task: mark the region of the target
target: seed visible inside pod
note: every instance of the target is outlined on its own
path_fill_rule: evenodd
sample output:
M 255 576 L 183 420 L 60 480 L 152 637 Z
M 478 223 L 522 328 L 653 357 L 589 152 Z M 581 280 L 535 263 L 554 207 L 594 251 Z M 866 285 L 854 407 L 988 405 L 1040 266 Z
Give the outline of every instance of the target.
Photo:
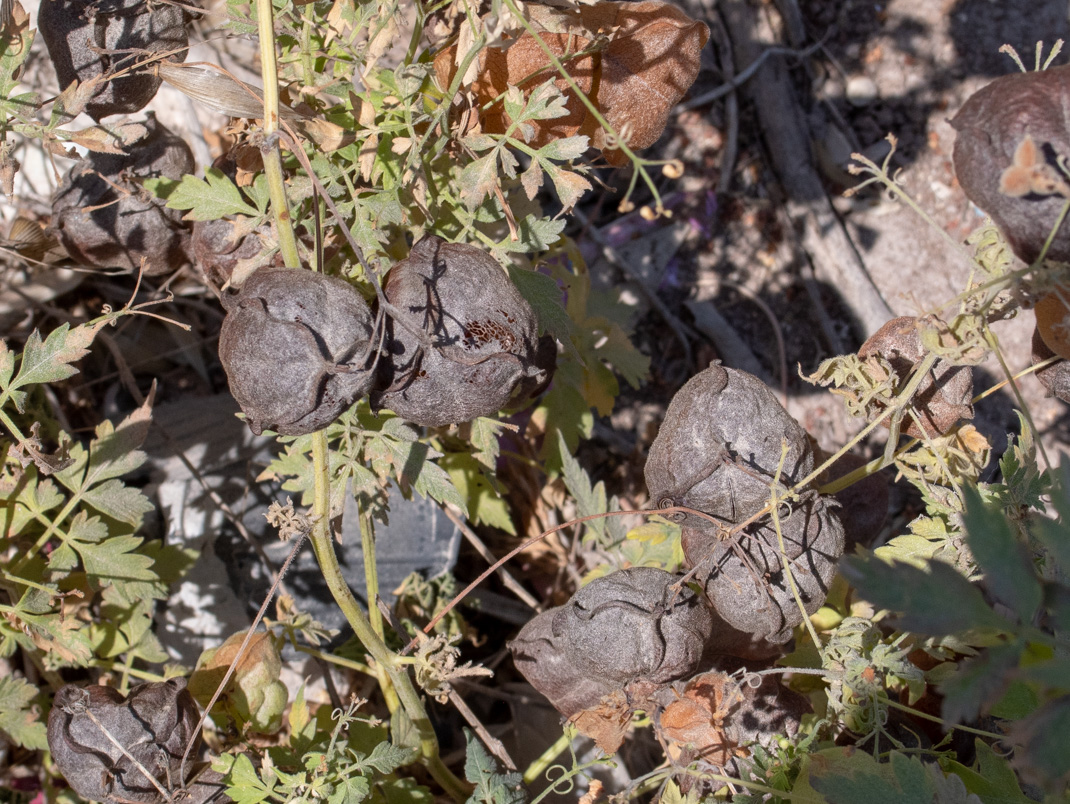
M 188 262 L 189 226 L 182 219 L 182 211 L 166 208 L 164 200 L 149 195 L 140 184 L 140 180 L 159 177 L 178 179 L 195 169 L 192 152 L 186 143 L 163 126 L 151 113 L 145 123 L 131 123 L 119 128 L 127 144 L 125 154 L 90 153 L 87 158 L 73 167 L 54 195 L 52 205 L 52 226 L 60 242 L 73 259 L 85 265 L 138 271 L 144 258 L 146 275 L 160 275 L 175 270 Z
M 390 321 L 392 378 L 388 387 L 372 396 L 373 407 L 390 409 L 406 420 L 426 426 L 443 426 L 494 414 L 518 396 L 536 393 L 549 382 L 556 360 L 556 347 L 550 335 L 538 338 L 536 316 L 497 261 L 486 252 L 468 244 L 449 243 L 436 236 L 426 236 L 413 246 L 409 257 L 390 268 L 383 293 L 404 321 Z
M 283 435 L 304 435 L 326 427 L 358 398 L 368 392 L 373 382 L 373 357 L 367 353 L 373 326 L 371 311 L 359 293 L 345 281 L 306 270 L 262 268 L 254 273 L 237 293 L 222 297 L 228 313 L 220 332 L 219 353 L 232 392 L 255 434 L 269 428 Z
M 83 83 L 129 67 L 150 54 L 175 51 L 170 57 L 182 61 L 188 41 L 185 14 L 181 6 L 140 0 L 42 0 L 39 10 L 38 25 L 46 44 L 61 87 L 65 89 L 76 80 Z M 97 121 L 109 115 L 138 112 L 153 99 L 160 86 L 161 79 L 146 69 L 103 82 L 86 105 L 86 112 Z

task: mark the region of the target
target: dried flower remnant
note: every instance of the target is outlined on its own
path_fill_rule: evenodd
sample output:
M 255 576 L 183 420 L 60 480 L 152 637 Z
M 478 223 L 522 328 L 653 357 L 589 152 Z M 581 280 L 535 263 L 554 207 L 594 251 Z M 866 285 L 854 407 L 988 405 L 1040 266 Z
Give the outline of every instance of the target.
M 671 108 L 681 99 L 698 75 L 701 51 L 710 36 L 708 27 L 667 2 L 644 0 L 640 2 L 606 1 L 566 8 L 532 4 L 525 6 L 534 29 L 579 87 L 591 99 L 606 120 L 634 151 L 654 144 L 665 127 Z M 622 166 L 628 159 L 614 144 L 564 78 L 557 74 L 536 38 L 527 32 L 499 47 L 486 47 L 478 57 L 478 74 L 472 86 L 479 106 L 493 104 L 482 120 L 483 132 L 504 134 L 511 125 L 500 99 L 511 85 L 527 93 L 551 78 L 566 97 L 566 116 L 524 123 L 532 131 L 526 142 L 534 148 L 568 136 L 587 135 L 592 146 L 603 151 L 608 163 Z M 449 87 L 457 68 L 457 45 L 439 51 L 433 64 L 441 86 Z
M 692 514 L 680 518 L 686 566 L 693 569 L 713 608 L 717 623 L 708 649 L 713 652 L 746 657 L 767 655 L 788 638 L 803 616 L 792 589 L 793 580 L 807 614 L 822 605 L 844 543 L 843 528 L 826 498 L 806 489 L 795 501 L 777 506 L 780 536 L 769 514 L 758 516 L 769 504 L 778 470 L 782 492 L 801 481 L 813 468 L 813 453 L 805 432 L 762 382 L 745 372 L 714 365 L 692 379 L 674 396 L 648 458 L 644 473 L 651 498 L 658 506 L 681 505 L 706 513 L 722 523 L 718 525 Z M 792 579 L 787 576 L 780 551 L 781 536 Z
M 190 147 L 150 115 L 144 123 L 129 123 L 119 128 L 126 154 L 93 153 L 72 168 L 54 195 L 52 205 L 52 227 L 62 245 L 74 260 L 88 266 L 138 271 L 144 261 L 146 275 L 161 275 L 175 270 L 188 262 L 189 229 L 180 211 L 166 208 L 164 200 L 149 195 L 139 182 L 148 178 L 164 177 L 177 180 L 194 170 L 195 165 Z
M 47 733 L 49 748 L 56 765 L 78 795 L 86 799 L 110 802 L 155 802 L 163 800 L 159 790 L 180 781 L 181 759 L 187 743 L 193 735 L 198 717 L 196 705 L 186 687 L 185 678 L 134 686 L 127 697 L 110 687 L 94 685 L 83 688 L 66 684 L 56 695 L 48 720 Z M 142 768 L 151 775 L 156 784 L 146 778 Z
M 385 296 L 404 318 L 402 323 L 390 320 L 392 381 L 387 388 L 372 394 L 373 407 L 390 409 L 409 422 L 430 426 L 453 424 L 495 414 L 513 400 L 535 394 L 549 382 L 556 360 L 556 345 L 551 336 L 538 337 L 536 315 L 494 258 L 481 249 L 467 244 L 449 243 L 436 236 L 426 236 L 413 246 L 408 258 L 392 266 L 384 286 Z M 414 332 L 422 332 L 431 340 L 428 348 Z
M 1068 178 L 1063 167 L 1070 156 L 1070 132 L 1065 123 L 1065 109 L 1070 102 L 1070 66 L 1060 66 L 1037 72 L 1019 73 L 1000 77 L 971 96 L 951 122 L 957 133 L 953 156 L 956 175 L 967 196 L 996 222 L 1017 256 L 1030 263 L 1037 259 L 1065 204 Z M 1063 224 L 1053 239 L 1047 258 L 1070 262 L 1070 226 Z
M 151 54 L 183 50 L 188 44 L 185 13 L 180 6 L 163 3 L 146 3 L 141 0 L 43 0 L 40 5 L 38 25 L 46 44 L 61 87 L 66 88 L 75 81 L 87 85 L 93 81 L 98 85 L 84 109 L 95 121 L 114 114 L 138 112 L 153 99 L 160 86 L 162 79 L 145 69 L 107 80 L 112 73 L 127 68 Z
M 970 366 L 959 366 L 939 358 L 918 386 L 911 402 L 911 408 L 917 415 L 921 427 L 911 418 L 904 418 L 900 433 L 917 438 L 938 436 L 947 432 L 962 419 L 973 419 L 973 380 Z M 924 321 L 910 317 L 899 317 L 889 321 L 868 339 L 858 351 L 858 356 L 864 360 L 878 356 L 888 362 L 897 376 L 900 387 L 905 384 L 913 369 L 926 355 L 918 328 Z M 878 407 L 870 415 L 878 415 L 883 411 Z
M 698 763 L 699 768 L 711 766 L 733 776 L 739 775 L 757 745 L 772 751 L 779 741 L 797 735 L 803 715 L 812 710 L 806 699 L 783 686 L 775 675 L 740 678 L 717 671 L 709 671 L 685 681 L 679 681 L 657 693 L 652 699 L 658 704 L 653 715 L 655 733 L 665 749 L 666 756 L 675 767 L 683 768 Z M 720 782 L 683 777 L 681 784 L 700 788 L 702 793 L 712 792 L 722 786 Z
M 358 398 L 368 392 L 373 382 L 372 358 L 368 353 L 373 327 L 371 312 L 362 296 L 344 280 L 305 270 L 263 268 L 255 272 L 238 292 L 222 297 L 228 313 L 220 332 L 219 353 L 232 393 L 245 414 L 250 428 L 258 434 L 267 427 L 283 435 L 299 435 L 313 432 L 327 426 Z

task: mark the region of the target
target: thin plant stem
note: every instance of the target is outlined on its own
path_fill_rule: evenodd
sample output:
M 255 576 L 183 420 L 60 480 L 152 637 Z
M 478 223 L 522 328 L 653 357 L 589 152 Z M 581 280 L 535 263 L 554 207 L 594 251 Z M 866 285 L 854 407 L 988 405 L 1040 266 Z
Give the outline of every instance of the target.
M 568 749 L 571 743 L 571 730 L 566 730 L 556 741 L 546 748 L 540 756 L 533 760 L 523 774 L 523 781 L 527 786 L 535 783 L 560 755 Z
M 276 135 L 279 123 L 279 106 L 278 85 L 272 5 L 271 0 L 256 0 L 263 93 L 265 142 L 261 150 L 280 250 L 286 267 L 299 268 L 301 264 L 286 195 L 283 170 Z
M 802 615 L 802 619 L 819 653 L 822 648 L 820 640 L 807 612 L 798 589 L 786 550 L 778 508 L 777 491 L 785 462 L 789 451 L 789 446 L 786 441 L 782 441 L 782 453 L 773 480 L 770 486 L 770 500 L 769 504 L 772 521 L 777 539 L 779 555 L 783 570 L 788 580 L 794 600 Z
M 464 802 L 471 792 L 468 786 L 454 775 L 442 762 L 436 737 L 428 716 L 407 672 L 399 664 L 396 657 L 374 631 L 367 616 L 354 596 L 343 576 L 330 533 L 329 516 L 330 481 L 326 432 L 321 430 L 312 435 L 314 485 L 313 508 L 315 522 L 311 535 L 311 542 L 324 579 L 336 603 L 364 647 L 389 679 L 405 712 L 419 735 L 420 751 L 424 763 L 431 775 L 456 802 Z
M 923 712 L 893 700 L 885 698 L 884 703 L 891 707 L 912 715 L 941 725 L 947 729 L 954 729 L 990 739 L 1002 740 L 1006 740 L 1006 735 L 1003 735 L 959 724 L 949 724 L 940 717 Z
M 643 166 L 643 160 L 630 149 L 613 126 L 603 116 L 597 106 L 579 86 L 544 40 L 534 29 L 531 24 L 518 8 L 513 0 L 504 0 L 505 4 L 517 18 L 526 31 L 535 41 L 547 57 L 553 67 L 562 77 L 598 124 L 613 138 L 614 144 L 632 163 L 636 172 L 632 178 L 632 183 L 629 188 L 629 195 L 638 175 L 640 174 L 655 200 L 655 207 L 660 210 L 662 205 L 659 191 L 649 174 Z
M 384 631 L 382 615 L 375 603 L 379 595 L 379 583 L 377 571 L 376 550 L 374 527 L 373 519 L 368 512 L 362 511 L 359 518 L 366 587 L 366 598 L 368 602 L 368 613 L 371 626 L 380 639 L 384 639 Z

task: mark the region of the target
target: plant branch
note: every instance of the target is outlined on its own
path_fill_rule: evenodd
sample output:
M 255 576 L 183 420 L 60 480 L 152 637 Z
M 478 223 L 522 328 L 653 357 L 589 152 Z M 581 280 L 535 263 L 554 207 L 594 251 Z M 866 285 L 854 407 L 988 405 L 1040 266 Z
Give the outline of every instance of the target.
M 455 801 L 464 802 L 470 793 L 468 786 L 454 775 L 441 760 L 437 739 L 426 711 L 408 673 L 400 667 L 397 658 L 375 632 L 369 619 L 354 596 L 342 573 L 330 534 L 329 515 L 330 482 L 326 433 L 321 430 L 312 435 L 314 486 L 313 510 L 315 521 L 311 536 L 312 545 L 325 581 L 333 597 L 360 641 L 378 665 L 387 674 L 404 710 L 419 734 L 420 751 L 428 771 Z
M 257 14 L 263 89 L 264 123 L 265 141 L 261 150 L 280 250 L 287 268 L 299 268 L 301 264 L 286 195 L 280 152 L 276 136 L 279 123 L 279 106 L 278 85 L 272 5 L 271 0 L 255 0 Z

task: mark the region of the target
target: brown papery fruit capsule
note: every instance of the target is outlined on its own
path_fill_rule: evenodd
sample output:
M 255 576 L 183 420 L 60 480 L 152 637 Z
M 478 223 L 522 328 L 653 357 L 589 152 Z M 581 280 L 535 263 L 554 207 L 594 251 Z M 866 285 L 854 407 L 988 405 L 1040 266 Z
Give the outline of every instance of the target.
M 944 434 L 961 420 L 973 418 L 972 398 L 973 394 L 972 369 L 968 366 L 958 366 L 939 358 L 918 386 L 911 402 L 924 431 L 912 419 L 904 418 L 900 433 L 914 438 L 933 437 Z M 918 320 L 911 317 L 899 317 L 889 321 L 868 339 L 857 352 L 862 359 L 875 355 L 882 357 L 889 362 L 901 382 L 906 382 L 913 368 L 925 355 L 918 329 Z
M 39 10 L 38 25 L 47 46 L 61 88 L 65 90 L 73 81 L 86 82 L 127 68 L 155 53 L 171 53 L 171 58 L 182 61 L 188 41 L 185 13 L 181 6 L 140 0 L 42 0 Z M 97 121 L 109 115 L 138 112 L 154 98 L 162 80 L 147 67 L 101 83 L 85 107 L 86 112 Z
M 254 273 L 238 292 L 222 297 L 228 312 L 220 333 L 219 352 L 231 390 L 255 434 L 267 428 L 284 435 L 301 435 L 319 430 L 331 423 L 358 398 L 369 391 L 373 381 L 372 357 L 368 349 L 373 317 L 364 299 L 347 281 L 306 270 L 262 268 Z
M 1028 264 L 1038 258 L 1064 207 L 1067 177 L 1059 166 L 1059 159 L 1070 157 L 1070 131 L 1066 123 L 1066 110 L 1070 105 L 1070 65 L 999 77 L 970 97 L 950 123 L 957 131 L 953 154 L 954 171 L 967 197 L 994 220 L 1017 255 Z M 1064 222 L 1058 229 L 1046 257 L 1070 262 L 1070 227 Z
M 438 236 L 426 236 L 414 245 L 408 257 L 390 268 L 383 292 L 403 321 L 389 320 L 391 379 L 389 386 L 371 397 L 374 408 L 387 408 L 412 423 L 430 426 L 454 424 L 497 413 L 512 401 L 538 392 L 549 382 L 556 360 L 556 345 L 550 336 L 538 337 L 536 316 L 497 261 L 484 250 L 466 244 L 448 243 Z
M 84 265 L 138 272 L 143 262 L 146 276 L 166 274 L 189 262 L 188 249 L 190 231 L 181 211 L 167 208 L 164 200 L 150 195 L 140 184 L 143 179 L 164 177 L 177 180 L 195 169 L 192 152 L 186 143 L 150 115 L 143 123 L 129 123 L 119 129 L 126 141 L 124 154 L 90 153 L 87 158 L 73 167 L 54 195 L 52 227 L 62 245 L 74 260 Z
M 197 707 L 188 691 L 184 677 L 137 685 L 125 697 L 115 689 L 98 685 L 79 687 L 69 683 L 58 691 L 48 718 L 47 740 L 55 764 L 77 794 L 86 799 L 105 801 L 157 802 L 162 799 L 158 790 L 135 763 L 139 764 L 165 789 L 181 782 L 181 758 L 194 731 L 198 717 Z

